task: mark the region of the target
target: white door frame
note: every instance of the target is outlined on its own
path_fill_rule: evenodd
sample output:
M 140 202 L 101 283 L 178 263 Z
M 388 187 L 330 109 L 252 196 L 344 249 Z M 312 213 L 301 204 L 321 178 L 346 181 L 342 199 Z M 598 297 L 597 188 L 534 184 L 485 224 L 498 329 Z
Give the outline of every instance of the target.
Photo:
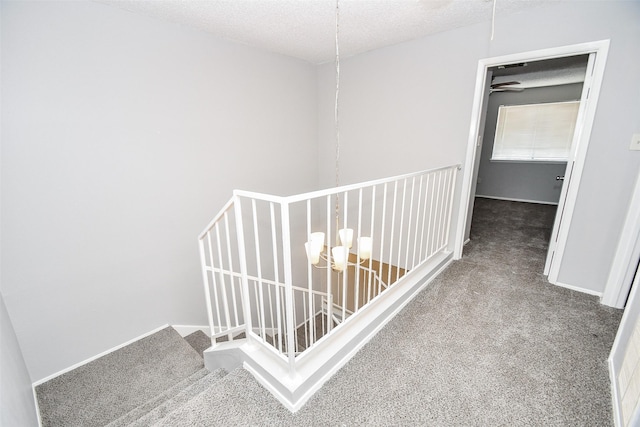
M 638 260 L 640 256 L 640 174 L 638 174 L 632 198 L 628 209 L 606 285 L 600 303 L 617 308 L 624 308 L 632 284 L 634 280 Z
M 580 103 L 575 125 L 575 131 L 573 136 L 569 154 L 567 160 L 567 164 L 564 173 L 564 181 L 561 190 L 551 235 L 549 240 L 547 253 L 544 270 L 544 274 L 549 277 L 558 242 L 560 228 L 567 205 L 567 197 L 573 176 L 573 171 L 576 163 L 581 137 L 584 127 L 589 95 L 591 90 L 596 54 L 590 52 L 588 60 L 586 72 L 581 93 Z M 559 267 L 559 262 L 554 265 Z M 553 284 L 557 281 L 553 279 Z
M 608 360 L 609 372 L 611 383 L 613 414 L 616 427 L 624 425 L 623 421 L 622 406 L 622 397 L 620 387 L 619 375 L 623 364 L 625 360 L 626 351 L 629 345 L 634 345 L 631 341 L 640 312 L 640 292 L 638 288 L 640 285 L 640 265 L 634 272 L 635 279 L 629 297 L 628 302 L 623 314 Z M 640 410 L 637 405 L 632 418 L 632 422 L 627 425 L 638 425 L 633 420 L 640 420 Z
M 592 82 L 586 102 L 583 126 L 580 129 L 576 128 L 576 153 L 570 179 L 565 179 L 563 185 L 567 185 L 565 206 L 562 220 L 557 228 L 557 236 L 555 254 L 551 261 L 548 280 L 552 283 L 556 283 L 565 248 L 585 160 L 590 137 L 609 47 L 609 40 L 599 41 L 514 54 L 479 60 L 476 78 L 476 84 L 466 156 L 463 171 L 460 205 L 456 227 L 456 234 L 454 246 L 454 258 L 459 260 L 462 256 L 464 241 L 464 234 L 470 202 L 474 163 L 484 94 L 486 73 L 490 67 L 512 63 L 527 62 L 594 53 L 596 54 L 592 77 Z

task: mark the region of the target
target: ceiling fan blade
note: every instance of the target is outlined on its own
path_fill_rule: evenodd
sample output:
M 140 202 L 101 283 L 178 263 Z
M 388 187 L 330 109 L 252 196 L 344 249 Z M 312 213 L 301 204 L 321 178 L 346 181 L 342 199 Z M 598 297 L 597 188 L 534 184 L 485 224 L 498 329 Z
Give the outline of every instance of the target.
M 518 81 L 511 81 L 507 82 L 495 83 L 490 86 L 493 88 L 500 88 L 500 87 L 513 85 L 520 84 L 520 82 Z
M 516 88 L 504 87 L 500 87 L 496 88 L 492 88 L 490 89 L 491 93 L 496 92 L 521 92 L 525 90 L 525 88 Z

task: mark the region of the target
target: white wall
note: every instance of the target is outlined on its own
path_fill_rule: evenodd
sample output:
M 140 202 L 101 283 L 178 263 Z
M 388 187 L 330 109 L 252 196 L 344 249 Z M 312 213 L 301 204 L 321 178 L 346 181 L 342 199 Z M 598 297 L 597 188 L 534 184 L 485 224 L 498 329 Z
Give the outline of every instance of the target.
M 206 323 L 196 241 L 199 231 L 230 196 L 233 187 L 288 195 L 316 188 L 316 176 L 323 187 L 334 185 L 333 65 L 314 67 L 299 61 L 223 41 L 201 33 L 90 2 L 3 2 L 2 7 L 2 294 L 33 381 L 39 379 L 161 325 Z M 497 19 L 495 42 L 489 42 L 489 23 L 466 27 L 342 60 L 341 77 L 342 184 L 464 161 L 479 58 L 611 38 L 610 53 L 575 216 L 559 278 L 560 282 L 602 292 L 640 160 L 640 153 L 628 151 L 631 134 L 640 131 L 640 3 L 623 1 L 561 3 Z
M 478 36 L 477 26 L 459 30 L 470 34 L 469 39 L 457 44 L 452 52 L 441 48 L 449 45 L 452 32 L 444 33 L 341 60 L 340 88 L 341 180 L 343 184 L 401 174 L 461 162 L 465 153 L 477 65 L 476 51 L 485 49 L 488 41 Z M 334 109 L 335 71 L 332 63 L 319 67 L 318 90 L 319 107 L 320 184 L 325 187 L 334 185 Z
M 196 236 L 237 188 L 289 195 L 316 188 L 316 69 L 307 63 L 214 38 L 204 33 L 150 19 L 94 2 L 2 2 L 2 292 L 33 382 L 164 324 L 207 324 Z
M 609 56 L 575 213 L 558 282 L 598 292 L 603 291 L 637 170 L 640 166 L 640 152 L 630 152 L 628 148 L 632 133 L 640 131 L 640 67 L 640 2 L 618 1 L 596 2 L 565 2 L 506 16 L 497 16 L 495 41 L 489 42 L 489 22 L 466 27 L 341 60 L 341 132 L 343 140 L 342 169 L 345 180 L 351 182 L 452 163 L 463 162 L 467 145 L 477 66 L 480 59 L 541 49 L 607 39 L 611 40 Z M 330 97 L 334 83 L 332 66 L 326 65 L 319 70 L 319 108 L 320 180 L 325 185 L 330 184 L 333 170 L 333 101 Z
M 580 100 L 582 89 L 582 83 L 575 84 L 540 88 L 531 88 L 521 92 L 495 92 L 489 96 L 486 125 L 484 134 L 476 195 L 481 196 L 545 203 L 557 204 L 560 196 L 562 181 L 557 181 L 555 176 L 564 176 L 567 162 L 559 163 L 503 162 L 494 162 L 490 160 L 492 155 L 496 129 L 499 105 L 519 105 Z
M 0 426 L 34 426 L 38 425 L 30 378 L 16 337 L 1 294 L 0 295 L 0 404 Z

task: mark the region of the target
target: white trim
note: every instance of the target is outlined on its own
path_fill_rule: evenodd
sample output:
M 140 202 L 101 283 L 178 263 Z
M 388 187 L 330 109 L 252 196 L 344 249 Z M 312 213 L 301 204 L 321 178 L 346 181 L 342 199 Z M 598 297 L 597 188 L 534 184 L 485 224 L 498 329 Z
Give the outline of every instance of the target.
M 626 306 L 608 358 L 609 372 L 611 380 L 612 392 L 612 402 L 614 421 L 616 426 L 623 426 L 623 419 L 621 407 L 621 398 L 619 390 L 618 378 L 619 372 L 623 364 L 627 349 L 630 344 L 631 337 L 633 336 L 635 327 L 640 311 L 640 291 L 638 291 L 638 284 L 640 284 L 640 266 L 638 266 L 628 302 Z M 636 414 L 633 415 L 638 417 L 638 407 L 636 404 Z
M 287 362 L 271 353 L 258 351 L 250 346 L 244 345 L 238 348 L 244 352 L 244 368 L 248 371 L 288 409 L 292 412 L 299 410 L 313 394 L 357 353 L 382 328 L 441 273 L 452 261 L 451 252 L 441 252 L 425 265 L 411 271 L 385 293 L 387 297 L 372 300 L 371 304 L 363 308 L 358 314 L 347 319 L 351 326 L 324 337 L 309 351 L 314 351 L 315 357 L 296 360 L 296 375 L 289 375 L 289 367 Z
M 265 388 L 287 409 L 294 414 L 302 405 L 294 405 L 287 399 L 280 392 L 271 382 L 261 375 L 259 371 L 253 368 L 250 364 L 245 361 L 242 366 L 245 370 L 249 372 L 257 381 L 261 385 Z
M 462 184 L 461 200 L 456 227 L 456 233 L 454 243 L 454 260 L 462 257 L 464 237 L 470 202 L 473 174 L 473 168 L 483 103 L 486 75 L 488 68 L 499 65 L 519 62 L 541 60 L 584 54 L 596 53 L 591 90 L 585 108 L 585 118 L 580 133 L 571 182 L 567 189 L 564 213 L 564 218 L 559 228 L 555 255 L 551 263 L 549 278 L 550 283 L 556 283 L 567 239 L 587 150 L 594 118 L 609 47 L 609 40 L 603 40 L 594 42 L 572 45 L 483 59 L 479 61 L 476 76 L 476 84 Z
M 637 262 L 640 251 L 640 174 L 638 174 L 636 181 L 632 199 L 629 205 L 625 220 L 620 236 L 611 268 L 604 290 L 601 303 L 610 306 L 618 308 L 623 308 L 626 302 L 634 277 L 637 266 Z
M 553 284 L 553 285 L 569 289 L 575 291 L 599 297 L 601 297 L 603 293 L 596 291 L 571 285 L 555 281 L 557 282 L 551 284 Z
M 171 325 L 183 338 L 197 331 L 201 331 L 205 333 L 209 337 L 211 336 L 210 329 L 208 325 Z
M 474 175 L 474 165 L 476 154 L 480 128 L 484 96 L 489 96 L 485 94 L 486 76 L 489 67 L 484 63 L 488 60 L 480 60 L 477 67 L 474 100 L 471 117 L 469 134 L 465 160 L 463 164 L 463 168 L 461 193 L 461 199 L 456 226 L 456 233 L 454 241 L 454 251 L 453 255 L 455 260 L 462 258 L 463 244 L 467 222 L 469 207 L 470 207 L 472 186 Z
M 556 202 L 538 201 L 539 200 L 522 199 L 505 197 L 501 197 L 484 195 L 479 195 L 477 193 L 475 197 L 498 200 L 518 202 L 538 204 L 551 205 L 558 205 L 558 203 Z
M 413 292 L 412 296 L 403 302 L 381 322 L 361 341 L 337 363 L 331 367 L 316 384 L 307 391 L 298 401 L 295 406 L 294 412 L 301 408 L 324 384 L 327 381 L 338 371 L 363 347 L 383 328 L 410 302 L 437 277 L 454 261 L 450 257 L 436 272 L 431 272 L 431 276 Z
M 567 161 L 566 159 L 562 160 L 538 160 L 528 159 L 530 160 L 524 159 L 507 159 L 509 160 L 501 159 L 494 159 L 492 158 L 488 161 L 495 163 L 523 164 L 555 164 L 566 165 Z
M 61 375 L 69 372 L 80 367 L 89 363 L 97 359 L 129 345 L 141 339 L 145 338 L 166 328 L 171 325 L 166 324 L 164 325 L 144 334 L 130 340 L 124 343 L 114 347 L 73 365 L 60 371 L 46 377 L 42 379 L 35 381 L 32 385 L 34 388 Z
M 574 164 L 568 184 L 562 217 L 558 230 L 555 252 L 551 260 L 548 279 L 552 284 L 557 282 L 568 237 L 585 162 L 599 96 L 609 49 L 609 39 L 591 44 L 592 46 L 587 53 L 591 54 L 595 53 L 595 60 L 588 98 L 583 102 L 584 110 L 584 118 L 581 126 L 576 126 L 576 136 L 574 144 L 578 144 L 576 150 Z
M 623 425 L 621 402 L 622 402 L 621 397 L 618 390 L 619 389 L 618 380 L 618 375 L 614 365 L 613 359 L 610 356 L 607 361 L 609 372 L 610 382 L 611 388 L 612 404 L 614 424 L 617 427 L 622 427 Z
M 37 398 L 37 396 L 34 383 L 33 385 L 32 383 L 32 392 L 34 400 L 37 418 L 38 426 L 41 427 L 43 426 Z
M 452 165 L 419 171 L 401 175 L 372 180 L 359 183 L 327 188 L 327 189 L 298 194 L 290 196 L 283 197 L 260 193 L 238 190 L 234 190 L 234 195 L 259 199 L 266 201 L 272 201 L 275 203 L 287 203 L 292 204 L 310 199 L 319 198 L 359 189 L 362 187 L 370 187 L 392 182 L 397 181 L 404 180 L 426 174 L 446 170 L 455 167 L 460 168 L 461 164 L 452 164 Z

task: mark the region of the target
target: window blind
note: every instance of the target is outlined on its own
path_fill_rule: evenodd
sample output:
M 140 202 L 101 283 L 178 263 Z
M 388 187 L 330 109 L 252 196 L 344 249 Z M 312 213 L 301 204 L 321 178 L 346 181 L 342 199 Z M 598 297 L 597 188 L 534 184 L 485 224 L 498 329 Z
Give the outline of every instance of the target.
M 533 161 L 567 161 L 575 127 L 580 101 L 550 103 L 503 106 L 499 106 L 497 124 L 492 156 L 492 160 Z

